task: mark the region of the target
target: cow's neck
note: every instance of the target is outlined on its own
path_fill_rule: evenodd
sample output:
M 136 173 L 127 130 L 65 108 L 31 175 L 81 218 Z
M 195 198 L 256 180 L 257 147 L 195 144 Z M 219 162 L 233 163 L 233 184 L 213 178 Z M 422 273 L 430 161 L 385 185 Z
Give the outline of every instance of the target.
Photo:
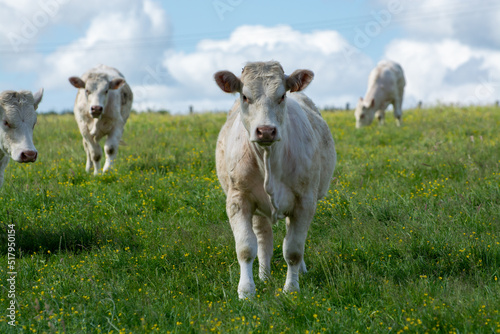
M 277 220 L 277 216 L 278 208 L 274 197 L 275 183 L 274 176 L 272 172 L 271 155 L 271 148 L 265 148 L 264 151 L 263 161 L 264 165 L 264 188 L 269 198 L 271 205 L 271 215 L 272 223 L 275 223 Z
M 372 109 L 376 110 L 380 109 L 380 101 L 384 100 L 382 99 L 381 94 L 382 94 L 381 89 L 377 89 L 377 87 L 373 86 L 368 90 L 364 98 L 364 101 L 367 107 L 371 105 L 373 99 L 374 103 L 374 108 Z
M 279 180 L 278 181 L 279 175 L 275 169 L 282 165 L 282 161 L 284 153 L 283 138 L 281 142 L 275 142 L 272 146 L 266 147 L 262 147 L 257 144 L 253 144 L 256 153 L 258 164 L 260 165 L 260 169 L 263 173 L 264 183 L 264 189 L 268 196 L 271 206 L 271 218 L 273 223 L 277 221 L 279 209 L 275 196 Z

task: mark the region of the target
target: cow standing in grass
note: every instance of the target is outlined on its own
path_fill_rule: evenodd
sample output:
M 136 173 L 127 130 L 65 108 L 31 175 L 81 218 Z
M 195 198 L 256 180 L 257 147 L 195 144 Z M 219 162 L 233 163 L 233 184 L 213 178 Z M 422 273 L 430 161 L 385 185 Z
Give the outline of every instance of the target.
M 385 109 L 392 103 L 397 126 L 400 126 L 402 122 L 402 106 L 405 83 L 404 73 L 400 65 L 392 61 L 384 61 L 378 63 L 377 67 L 370 72 L 368 83 L 368 88 L 364 98 L 360 98 L 355 110 L 356 126 L 358 128 L 372 124 L 375 117 L 379 120 L 379 125 L 383 125 L 385 120 Z
M 86 167 L 87 173 L 94 167 L 94 176 L 100 173 L 100 161 L 102 157 L 102 150 L 99 142 L 103 137 L 107 136 L 104 147 L 106 158 L 103 170 L 105 172 L 111 167 L 117 155 L 119 143 L 123 134 L 125 124 L 130 114 L 133 98 L 132 92 L 123 75 L 117 70 L 109 66 L 101 65 L 86 72 L 81 77 L 70 77 L 69 81 L 78 91 L 74 108 L 74 115 L 83 138 L 83 145 L 87 156 Z
M 38 153 L 33 143 L 33 130 L 37 120 L 36 110 L 43 96 L 43 89 L 41 89 L 33 95 L 30 91 L 5 91 L 0 93 L 0 187 L 2 186 L 4 178 L 4 172 L 10 158 L 17 162 L 24 163 L 36 161 Z
M 237 256 L 240 267 L 240 277 L 238 292 L 240 298 L 250 297 L 256 292 L 251 265 L 258 255 L 260 279 L 265 280 L 270 274 L 270 265 L 273 249 L 273 236 L 271 224 L 286 217 L 287 231 L 283 246 L 283 254 L 288 266 L 285 291 L 299 291 L 299 271 L 307 272 L 303 257 L 307 231 L 315 213 L 317 201 L 327 193 L 336 162 L 336 152 L 330 130 L 312 101 L 303 94 L 298 92 L 306 88 L 313 78 L 313 73 L 308 70 L 298 70 L 287 77 L 278 61 L 249 63 L 245 66 L 240 78 L 227 71 L 217 72 L 214 76 L 216 83 L 226 93 L 240 93 L 218 137 L 216 152 L 217 175 L 227 196 L 226 208 L 235 239 Z

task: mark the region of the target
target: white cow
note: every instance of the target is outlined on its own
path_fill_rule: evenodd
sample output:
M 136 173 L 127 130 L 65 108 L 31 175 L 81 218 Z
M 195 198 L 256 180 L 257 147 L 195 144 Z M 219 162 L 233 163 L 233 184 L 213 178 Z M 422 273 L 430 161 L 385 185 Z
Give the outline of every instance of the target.
M 100 173 L 100 160 L 102 156 L 102 151 L 99 141 L 106 136 L 105 148 L 106 160 L 103 170 L 105 172 L 111 167 L 117 155 L 119 145 L 123 132 L 125 124 L 129 116 L 133 99 L 133 94 L 123 75 L 117 69 L 103 65 L 99 65 L 83 74 L 81 78 L 77 77 L 70 77 L 69 81 L 74 87 L 79 88 L 74 107 L 74 115 L 83 138 L 83 143 L 87 158 L 85 171 L 89 172 L 93 165 L 95 175 Z
M 240 79 L 228 71 L 219 71 L 213 76 L 219 87 L 227 93 L 239 93 L 239 97 L 234 104 L 219 134 L 216 151 L 216 163 L 218 178 L 227 196 L 226 209 L 235 239 L 237 256 L 240 267 L 240 277 L 238 292 L 240 298 L 251 297 L 256 291 L 251 267 L 257 254 L 259 262 L 259 277 L 264 281 L 270 274 L 270 265 L 273 249 L 273 236 L 271 224 L 286 217 L 287 231 L 283 246 L 283 254 L 288 266 L 285 291 L 299 291 L 298 274 L 306 271 L 303 255 L 307 231 L 315 213 L 317 201 L 327 193 L 336 162 L 336 152 L 330 130 L 312 101 L 302 93 L 286 93 L 300 91 L 307 87 L 314 75 L 310 70 L 297 70 L 287 77 L 278 61 L 249 63 L 245 66 Z
M 33 130 L 37 120 L 37 116 L 35 111 L 42 99 L 43 93 L 43 89 L 41 89 L 33 95 L 30 91 L 4 91 L 0 93 L 0 187 L 2 186 L 4 178 L 4 172 L 10 158 L 18 162 L 24 163 L 36 161 L 38 153 L 33 143 Z
M 392 61 L 380 61 L 374 69 L 370 72 L 368 83 L 368 88 L 366 93 L 364 99 L 360 97 L 355 111 L 356 125 L 357 128 L 371 124 L 375 116 L 379 119 L 379 125 L 384 124 L 385 114 L 385 110 L 389 104 L 393 105 L 397 126 L 401 125 L 403 95 L 405 84 L 405 80 L 403 71 L 400 65 Z

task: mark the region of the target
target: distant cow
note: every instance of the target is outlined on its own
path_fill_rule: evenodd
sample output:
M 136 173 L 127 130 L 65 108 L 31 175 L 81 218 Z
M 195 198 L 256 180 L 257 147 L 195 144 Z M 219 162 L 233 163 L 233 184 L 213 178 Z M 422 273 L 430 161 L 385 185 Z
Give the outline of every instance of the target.
M 111 167 L 117 155 L 119 145 L 124 129 L 125 124 L 129 116 L 133 99 L 133 94 L 123 75 L 117 70 L 109 66 L 99 65 L 83 74 L 81 78 L 77 77 L 70 77 L 69 81 L 75 87 L 79 89 L 75 100 L 74 115 L 83 138 L 83 145 L 87 156 L 86 171 L 89 172 L 93 164 L 94 176 L 100 173 L 100 160 L 102 156 L 102 151 L 99 141 L 106 136 L 105 148 L 106 160 L 103 170 L 105 172 Z
M 287 94 L 287 91 L 298 92 L 306 88 L 315 75 L 310 70 L 297 70 L 287 77 L 278 61 L 249 63 L 245 66 L 240 79 L 228 71 L 217 72 L 214 76 L 216 83 L 225 92 L 239 94 L 218 137 L 216 152 L 216 163 L 218 178 L 227 196 L 226 209 L 235 239 L 237 256 L 240 267 L 240 277 L 238 292 L 240 298 L 250 297 L 256 292 L 252 271 L 252 264 L 257 254 L 260 266 L 259 277 L 264 281 L 270 274 L 270 265 L 273 249 L 273 236 L 271 224 L 286 217 L 287 231 L 283 246 L 283 254 L 288 266 L 285 291 L 299 291 L 299 271 L 306 272 L 303 256 L 307 231 L 315 213 L 317 201 L 327 193 L 336 162 L 336 152 L 330 130 L 312 101 L 302 93 Z
M 33 130 L 37 120 L 36 110 L 43 96 L 43 89 L 41 89 L 33 95 L 30 91 L 4 91 L 0 93 L 0 187 L 2 186 L 4 178 L 4 171 L 11 157 L 16 162 L 24 163 L 36 161 L 38 153 L 33 143 Z
M 400 65 L 392 61 L 382 61 L 370 72 L 368 83 L 368 88 L 366 93 L 364 99 L 360 97 L 355 111 L 356 123 L 357 128 L 371 124 L 375 116 L 378 118 L 380 125 L 384 124 L 385 114 L 385 110 L 389 104 L 393 105 L 397 125 L 401 126 L 403 94 L 405 85 L 405 80 L 403 71 Z

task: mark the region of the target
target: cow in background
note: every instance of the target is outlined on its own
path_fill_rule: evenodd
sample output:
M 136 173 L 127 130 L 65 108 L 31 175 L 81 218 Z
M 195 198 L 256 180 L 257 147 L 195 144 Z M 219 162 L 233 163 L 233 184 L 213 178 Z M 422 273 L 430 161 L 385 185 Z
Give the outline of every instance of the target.
M 384 60 L 379 62 L 375 68 L 370 72 L 368 83 L 368 88 L 364 98 L 360 98 L 355 110 L 356 126 L 358 128 L 371 124 L 375 117 L 379 120 L 379 125 L 383 125 L 385 120 L 385 110 L 389 104 L 393 105 L 397 126 L 402 125 L 402 106 L 405 83 L 404 73 L 400 65 L 392 61 L 388 61 Z
M 133 100 L 133 94 L 123 75 L 117 69 L 104 65 L 100 65 L 87 71 L 80 77 L 70 77 L 69 82 L 78 89 L 74 107 L 74 115 L 83 138 L 83 144 L 86 154 L 86 171 L 89 172 L 93 166 L 95 175 L 100 174 L 100 161 L 102 157 L 102 150 L 99 142 L 103 137 L 107 136 L 104 147 L 106 158 L 103 170 L 105 172 L 109 170 L 117 156 L 118 149 L 124 129 L 125 124 L 130 114 Z

